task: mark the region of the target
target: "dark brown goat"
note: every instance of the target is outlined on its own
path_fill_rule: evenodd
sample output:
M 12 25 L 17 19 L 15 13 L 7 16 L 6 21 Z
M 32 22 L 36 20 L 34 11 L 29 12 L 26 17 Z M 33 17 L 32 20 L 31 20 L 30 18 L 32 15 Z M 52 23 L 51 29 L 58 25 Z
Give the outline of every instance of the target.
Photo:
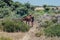
M 30 21 L 31 23 L 32 28 L 33 27 L 34 17 L 30 15 L 29 16 L 25 16 L 23 19 L 23 21 L 26 21 L 26 24 L 30 25 Z

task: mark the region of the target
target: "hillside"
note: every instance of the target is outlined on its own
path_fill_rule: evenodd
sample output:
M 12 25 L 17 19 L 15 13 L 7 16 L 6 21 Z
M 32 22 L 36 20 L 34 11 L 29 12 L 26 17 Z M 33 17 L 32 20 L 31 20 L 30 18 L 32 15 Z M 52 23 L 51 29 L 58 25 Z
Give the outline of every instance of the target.
M 35 8 L 36 7 L 30 4 L 28 3 L 30 2 L 28 2 L 24 4 L 23 4 L 19 2 L 15 2 L 12 0 L 0 0 L 0 40 L 60 40 L 60 9 L 57 7 L 53 6 L 51 6 L 55 8 L 50 8 L 49 5 L 43 5 L 43 7 L 41 7 L 45 10 L 40 10 L 42 9 L 38 10 L 34 10 Z M 33 27 L 32 25 L 33 23 Z

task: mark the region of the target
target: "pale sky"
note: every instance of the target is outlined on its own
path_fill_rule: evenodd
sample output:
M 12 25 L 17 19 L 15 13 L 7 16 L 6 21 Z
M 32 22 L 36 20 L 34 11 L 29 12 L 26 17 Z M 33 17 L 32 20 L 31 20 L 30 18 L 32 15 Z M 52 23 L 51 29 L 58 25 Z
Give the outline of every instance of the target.
M 41 6 L 45 4 L 49 5 L 60 6 L 60 0 L 14 0 L 12 1 L 17 1 L 21 3 L 25 3 L 29 1 L 30 4 L 34 5 Z

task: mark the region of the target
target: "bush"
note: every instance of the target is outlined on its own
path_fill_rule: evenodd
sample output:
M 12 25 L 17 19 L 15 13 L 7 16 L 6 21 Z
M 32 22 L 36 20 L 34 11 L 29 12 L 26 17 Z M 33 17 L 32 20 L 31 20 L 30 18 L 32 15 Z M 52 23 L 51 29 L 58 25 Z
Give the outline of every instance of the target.
M 44 29 L 46 29 L 41 27 L 35 34 L 35 36 L 39 37 L 43 35 L 44 35 Z
M 43 34 L 39 33 L 34 34 L 38 37 L 39 37 Z
M 58 23 L 55 24 L 48 27 L 43 31 L 45 31 L 45 35 L 53 37 L 51 36 L 60 36 L 60 24 L 56 24 Z
M 42 22 L 40 25 L 42 27 L 47 27 L 47 23 Z
M 37 37 L 41 37 L 39 36 L 43 35 L 44 32 L 42 31 L 38 32 L 35 34 Z
M 5 20 L 7 21 L 3 21 L 2 24 L 3 27 L 3 31 L 10 32 L 16 32 L 20 31 L 24 32 L 29 30 L 30 27 L 22 22 L 20 21 L 17 22 L 12 20 Z
M 12 39 L 4 37 L 1 37 L 0 40 L 12 40 Z
M 42 27 L 46 27 L 45 28 L 53 24 L 53 23 L 54 22 L 50 21 L 47 20 L 43 22 L 39 25 Z
M 55 17 L 56 18 L 52 18 L 52 22 L 55 23 L 57 23 L 58 19 Z

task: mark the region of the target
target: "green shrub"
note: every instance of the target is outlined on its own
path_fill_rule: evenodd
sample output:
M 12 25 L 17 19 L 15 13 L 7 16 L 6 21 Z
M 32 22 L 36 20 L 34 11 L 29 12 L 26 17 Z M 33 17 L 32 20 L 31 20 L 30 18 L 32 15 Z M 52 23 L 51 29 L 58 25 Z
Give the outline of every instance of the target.
M 50 21 L 47 20 L 43 22 L 39 25 L 42 27 L 46 27 L 45 28 L 53 24 L 53 22 L 49 20 Z
M 41 37 L 39 36 L 43 35 L 44 32 L 42 31 L 38 32 L 35 34 L 37 37 Z
M 3 31 L 10 32 L 16 32 L 20 31 L 24 32 L 29 30 L 30 27 L 24 23 L 20 21 L 15 21 L 11 20 L 7 20 L 2 22 L 3 30 Z
M 43 31 L 45 31 L 45 35 L 50 36 L 60 36 L 60 24 L 56 24 L 58 23 L 55 24 L 48 27 Z
M 52 21 L 54 23 L 55 23 L 59 20 L 57 18 L 53 18 Z
M 20 25 L 19 29 L 20 27 L 20 31 L 25 32 L 29 30 L 31 28 L 29 26 L 22 22 L 21 21 Z
M 40 30 L 38 30 L 35 34 L 35 36 L 39 37 L 43 35 L 44 35 L 44 29 L 46 29 L 41 27 Z
M 1 37 L 0 36 L 0 40 L 13 40 L 11 38 Z
M 42 27 L 47 27 L 48 24 L 43 22 L 39 25 Z
M 34 34 L 38 37 L 39 37 L 43 34 L 39 33 Z

